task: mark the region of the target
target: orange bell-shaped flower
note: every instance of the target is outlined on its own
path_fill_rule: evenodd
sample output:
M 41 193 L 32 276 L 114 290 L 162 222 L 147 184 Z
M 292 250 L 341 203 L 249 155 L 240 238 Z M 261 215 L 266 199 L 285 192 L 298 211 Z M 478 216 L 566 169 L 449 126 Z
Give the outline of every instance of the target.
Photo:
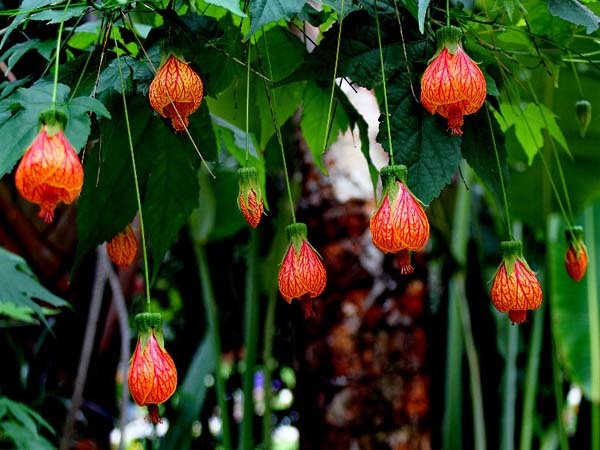
M 583 229 L 580 225 L 566 229 L 565 233 L 568 245 L 564 260 L 566 271 L 573 280 L 580 281 L 585 276 L 588 263 L 587 249 L 583 241 Z
M 393 165 L 382 168 L 380 173 L 383 187 L 382 197 L 378 208 L 370 220 L 370 229 L 374 245 L 384 253 L 404 252 L 399 260 L 401 267 L 401 272 L 407 274 L 413 271 L 410 261 L 409 251 L 419 251 L 423 249 L 429 238 L 430 229 L 428 220 L 422 206 L 406 185 L 407 168 L 403 165 Z
M 132 263 L 136 255 L 137 255 L 138 245 L 137 239 L 130 224 L 125 229 L 112 238 L 106 245 L 107 254 L 112 262 L 121 267 L 127 267 Z
M 480 69 L 463 50 L 461 45 L 462 33 L 458 27 L 449 26 L 439 29 L 436 34 L 436 39 L 438 43 L 438 52 L 431 60 L 424 73 L 421 82 L 421 101 L 424 107 L 433 114 L 437 113 L 448 119 L 448 127 L 453 135 L 462 135 L 463 116 L 475 113 L 483 105 L 486 95 L 486 82 L 483 74 Z
M 278 278 L 278 287 L 283 298 L 289 303 L 296 297 L 300 300 L 304 309 L 305 317 L 310 317 L 314 315 L 311 299 L 321 294 L 326 287 L 326 272 L 320 257 L 307 240 L 307 226 L 302 223 L 296 223 L 288 226 L 286 230 L 290 244 L 280 267 Z
M 149 98 L 152 108 L 163 117 L 171 119 L 173 127 L 176 131 L 184 131 L 189 123 L 188 116 L 196 111 L 199 107 L 203 98 L 203 83 L 198 74 L 185 62 L 173 55 L 169 55 L 158 70 L 149 88 Z
M 77 199 L 81 191 L 83 182 L 83 169 L 77 155 L 65 136 L 59 124 L 44 124 L 33 142 L 26 151 L 17 168 L 15 175 L 15 185 L 20 195 L 27 200 L 40 206 L 39 217 L 47 223 L 51 223 L 54 218 L 54 210 L 59 202 L 70 203 Z
M 526 321 L 526 311 L 537 309 L 542 303 L 542 290 L 534 272 L 529 267 L 522 255 L 522 245 L 520 241 L 506 241 L 501 243 L 501 247 L 503 254 L 503 260 L 497 270 L 491 289 L 491 298 L 494 305 L 500 312 L 508 312 L 510 320 L 514 323 L 520 323 Z
M 130 365 L 128 379 L 128 385 L 134 401 L 141 406 L 148 406 L 150 420 L 155 424 L 160 420 L 156 406 L 168 400 L 175 391 L 177 384 L 177 371 L 173 360 L 164 348 L 163 336 L 160 328 L 161 322 L 161 314 L 149 313 L 141 313 L 136 316 L 135 321 L 139 332 L 138 341 Z
M 238 169 L 239 194 L 238 197 L 238 206 L 242 214 L 247 222 L 251 227 L 256 228 L 259 223 L 264 212 L 264 203 L 260 187 L 258 181 L 258 176 L 256 168 L 252 167 Z

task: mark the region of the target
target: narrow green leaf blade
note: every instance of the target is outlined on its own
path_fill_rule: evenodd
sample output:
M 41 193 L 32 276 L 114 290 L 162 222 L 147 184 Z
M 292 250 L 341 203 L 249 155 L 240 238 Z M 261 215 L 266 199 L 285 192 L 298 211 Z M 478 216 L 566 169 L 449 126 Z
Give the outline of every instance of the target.
M 552 330 L 559 360 L 565 371 L 569 380 L 581 387 L 585 397 L 595 402 L 600 401 L 600 385 L 597 381 L 600 376 L 600 348 L 600 336 L 598 312 L 600 308 L 598 280 L 600 276 L 600 268 L 598 264 L 600 255 L 600 205 L 597 203 L 587 209 L 577 222 L 584 225 L 585 239 L 588 250 L 588 267 L 586 276 L 579 282 L 575 282 L 567 275 L 564 265 L 564 257 L 567 248 L 564 235 L 564 223 L 556 216 L 550 216 L 548 223 L 548 249 L 549 297 L 551 310 Z
M 424 26 L 426 14 L 428 8 L 430 3 L 430 0 L 418 0 L 418 22 L 419 30 L 421 34 L 424 34 Z
M 548 5 L 549 10 L 552 15 L 559 17 L 566 21 L 573 23 L 577 25 L 585 26 L 587 34 L 591 34 L 599 28 L 600 18 L 592 11 L 577 0 L 549 0 Z

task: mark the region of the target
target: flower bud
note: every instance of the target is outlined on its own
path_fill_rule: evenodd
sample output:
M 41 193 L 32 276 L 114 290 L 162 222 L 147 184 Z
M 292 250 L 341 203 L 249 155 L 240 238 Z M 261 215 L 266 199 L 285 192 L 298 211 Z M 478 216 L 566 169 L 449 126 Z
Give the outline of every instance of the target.
M 592 106 L 590 102 L 586 100 L 581 100 L 576 103 L 575 108 L 577 120 L 581 138 L 584 138 L 587 130 L 591 122 L 592 116 Z
M 124 230 L 120 232 L 106 244 L 106 249 L 109 257 L 112 262 L 121 267 L 126 267 L 131 264 L 137 255 L 138 245 L 137 239 L 130 224 Z
M 238 206 L 242 214 L 247 222 L 251 227 L 256 228 L 260 221 L 264 211 L 264 203 L 260 187 L 258 181 L 258 176 L 256 168 L 252 167 L 238 169 L 239 194 L 238 197 Z
M 500 312 L 508 312 L 510 320 L 517 324 L 526 321 L 526 311 L 537 309 L 542 303 L 542 292 L 541 287 L 534 273 L 529 267 L 522 255 L 522 245 L 520 241 L 507 241 L 501 243 L 503 255 L 503 260 L 497 270 L 491 289 L 491 298 L 494 305 Z
M 307 229 L 304 223 L 296 223 L 286 227 L 290 243 L 279 270 L 278 281 L 279 290 L 283 298 L 289 303 L 296 297 L 302 302 L 306 317 L 313 316 L 311 299 L 321 294 L 326 287 L 326 272 L 320 257 L 307 240 Z
M 138 340 L 133 357 L 130 362 L 128 385 L 134 401 L 141 406 L 148 406 L 150 420 L 155 424 L 159 422 L 157 405 L 169 399 L 176 389 L 177 383 L 177 373 L 175 365 L 171 357 L 164 348 L 164 343 L 160 327 L 161 323 L 161 314 L 143 313 L 137 315 L 135 319 L 139 332 Z
M 374 245 L 384 253 L 394 253 L 402 251 L 417 251 L 422 250 L 428 241 L 430 229 L 428 220 L 422 206 L 405 184 L 407 169 L 405 165 L 382 167 L 381 174 L 383 188 L 381 201 L 377 210 L 370 219 L 370 229 Z M 402 266 L 410 274 L 410 255 L 406 252 Z
M 587 249 L 583 241 L 583 228 L 580 226 L 575 226 L 570 228 L 565 231 L 568 247 L 565 255 L 564 262 L 566 270 L 569 275 L 573 280 L 578 282 L 585 276 L 588 262 Z

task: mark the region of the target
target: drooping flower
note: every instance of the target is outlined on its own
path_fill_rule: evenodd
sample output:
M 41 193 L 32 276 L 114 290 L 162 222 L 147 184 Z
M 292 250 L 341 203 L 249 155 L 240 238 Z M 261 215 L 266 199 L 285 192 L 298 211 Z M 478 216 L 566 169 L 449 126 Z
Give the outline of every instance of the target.
M 139 332 L 138 341 L 130 364 L 128 380 L 129 389 L 135 402 L 141 406 L 148 406 L 150 420 L 155 424 L 160 421 L 157 405 L 162 403 L 169 399 L 176 389 L 177 383 L 177 372 L 173 360 L 164 348 L 164 343 L 161 328 L 161 314 L 149 313 L 141 313 L 136 316 L 135 321 Z
M 428 241 L 430 229 L 428 220 L 422 206 L 406 185 L 407 168 L 403 165 L 393 165 L 382 168 L 380 173 L 383 187 L 381 200 L 378 208 L 370 220 L 370 227 L 373 243 L 380 250 L 385 253 L 405 252 L 400 260 L 402 273 L 410 273 L 414 270 L 410 264 L 410 251 L 421 251 Z
M 138 247 L 138 242 L 130 224 L 125 229 L 112 238 L 106 245 L 106 249 L 109 257 L 112 262 L 121 267 L 127 267 L 132 263 L 137 253 Z
M 306 318 L 313 316 L 311 299 L 321 294 L 326 287 L 326 272 L 320 257 L 307 240 L 307 226 L 302 223 L 296 223 L 288 226 L 286 230 L 290 244 L 281 264 L 278 276 L 278 287 L 283 298 L 289 303 L 296 297 L 302 302 Z
M 421 101 L 424 107 L 432 114 L 437 113 L 448 119 L 448 127 L 453 135 L 462 135 L 461 127 L 464 122 L 463 116 L 475 113 L 483 105 L 486 95 L 486 82 L 483 74 L 477 64 L 473 62 L 463 49 L 461 45 L 462 31 L 456 27 L 450 26 L 439 29 L 436 34 L 438 49 L 436 54 L 430 61 L 423 75 L 421 82 Z
M 256 228 L 260 221 L 264 211 L 264 201 L 262 197 L 262 193 L 258 181 L 258 174 L 256 168 L 252 167 L 238 169 L 239 194 L 238 197 L 238 206 L 242 214 L 247 222 L 251 227 Z
M 525 321 L 527 310 L 536 310 L 542 303 L 542 290 L 534 272 L 529 267 L 522 254 L 522 243 L 518 241 L 506 241 L 501 243 L 503 259 L 497 270 L 491 289 L 491 298 L 494 305 L 500 312 L 507 312 L 512 323 L 521 323 Z
M 583 241 L 583 228 L 579 226 L 568 228 L 565 233 L 568 245 L 564 260 L 566 271 L 573 280 L 580 281 L 585 276 L 588 262 L 587 249 Z
M 15 175 L 15 185 L 20 195 L 27 200 L 40 206 L 39 217 L 47 223 L 51 223 L 54 218 L 54 210 L 59 202 L 70 203 L 77 199 L 81 191 L 83 183 L 83 168 L 74 149 L 65 136 L 61 126 L 58 122 L 49 121 L 44 124 L 36 137 L 23 156 L 17 168 Z
M 152 108 L 163 117 L 171 119 L 173 127 L 176 131 L 184 131 L 189 123 L 188 116 L 196 111 L 199 107 L 203 98 L 203 84 L 199 75 L 186 63 L 171 53 L 163 62 L 156 74 L 149 88 L 149 98 Z

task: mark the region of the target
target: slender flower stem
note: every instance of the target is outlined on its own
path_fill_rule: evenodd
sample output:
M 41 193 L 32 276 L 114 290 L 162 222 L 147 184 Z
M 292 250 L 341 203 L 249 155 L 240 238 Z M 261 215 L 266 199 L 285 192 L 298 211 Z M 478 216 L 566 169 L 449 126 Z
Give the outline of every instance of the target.
M 58 77 L 60 64 L 60 54 L 62 35 L 66 15 L 71 2 L 71 0 L 68 0 L 65 6 L 64 10 L 63 17 L 59 25 L 56 43 L 55 60 L 55 67 L 53 84 L 52 101 L 52 108 L 55 109 L 57 100 L 58 81 Z
M 270 112 L 280 148 L 286 186 L 292 218 L 292 222 L 296 224 L 295 210 L 289 177 L 283 142 L 280 128 L 278 125 L 275 111 L 273 105 L 275 102 L 275 94 L 274 90 L 272 91 L 266 80 L 264 80 L 265 88 Z M 269 78 L 272 79 L 272 68 L 270 58 L 267 36 L 267 33 L 263 32 L 263 36 L 267 66 L 269 74 Z
M 582 86 L 579 77 L 575 64 L 575 63 L 572 58 L 571 61 L 571 65 L 576 83 L 579 93 L 581 99 L 585 98 L 584 97 Z M 571 58 L 571 54 L 569 52 L 568 57 Z
M 277 300 L 277 290 L 276 287 L 269 290 L 267 308 L 264 327 L 264 344 L 263 349 L 264 371 L 264 384 L 263 384 L 265 403 L 265 407 L 263 419 L 263 446 L 264 450 L 271 450 L 272 444 L 272 394 L 272 372 L 274 364 L 273 357 L 273 342 L 275 331 L 275 312 Z
M 257 268 L 259 264 L 258 257 L 258 253 L 259 243 L 257 230 L 252 229 L 251 233 L 247 257 L 245 292 L 245 347 L 243 385 L 243 418 L 241 426 L 241 446 L 242 450 L 250 450 L 254 449 L 253 437 L 254 401 L 253 393 L 254 389 L 254 381 L 258 342 L 259 337 L 258 328 L 258 303 Z
M 558 192 L 556 185 L 552 176 L 544 154 L 540 151 L 540 156 L 551 186 L 555 195 L 557 202 L 569 229 L 573 226 L 573 222 L 569 218 L 563 204 Z
M 332 114 L 334 95 L 336 82 L 340 48 L 341 40 L 343 19 L 344 7 L 345 0 L 341 0 L 341 5 L 336 50 L 334 66 L 328 111 L 326 124 L 324 136 L 323 148 L 322 153 L 324 154 L 326 150 L 329 137 L 330 133 L 331 124 L 333 119 Z
M 544 111 L 541 106 L 530 80 L 528 78 L 527 82 L 530 93 L 536 105 L 537 105 L 547 131 L 547 138 L 550 143 L 555 159 L 560 181 L 562 186 L 563 194 L 565 198 L 565 202 L 569 216 L 565 218 L 567 223 L 575 223 L 574 216 L 571 205 L 565 178 L 562 166 L 554 140 L 550 134 L 550 128 Z M 558 193 L 556 190 L 555 193 L 558 199 Z
M 249 107 L 250 99 L 249 100 L 250 93 L 250 78 L 251 56 L 251 41 L 249 38 L 248 42 L 247 53 L 247 63 L 246 86 L 246 94 L 245 117 L 245 151 L 246 149 L 245 158 L 245 166 L 248 167 L 249 151 Z
M 381 35 L 380 27 L 377 9 L 377 0 L 375 0 L 374 4 L 375 8 L 375 17 L 377 33 L 380 60 L 383 90 L 385 113 L 387 131 L 388 141 L 390 156 L 390 164 L 393 165 L 394 163 L 393 144 L 392 141 L 390 119 L 388 100 L 387 91 L 387 85 L 385 71 L 385 67 L 383 55 Z
M 117 58 L 117 62 L 119 73 L 124 111 L 126 125 L 133 173 L 137 204 L 139 216 L 140 232 L 142 243 L 142 247 L 144 266 L 145 289 L 147 308 L 149 308 L 151 299 L 150 296 L 150 285 L 148 259 L 146 243 L 146 237 L 143 216 L 140 191 L 136 165 L 131 131 L 125 92 L 125 85 L 123 77 L 121 62 L 119 55 L 117 42 L 114 38 L 115 51 Z
M 496 159 L 503 197 L 507 225 L 508 235 L 511 241 L 513 240 L 511 220 L 509 210 L 506 190 L 504 178 L 499 156 L 497 145 L 488 106 L 486 101 L 485 109 L 491 137 Z
M 449 26 L 450 26 L 450 0 L 446 0 L 446 25 Z

